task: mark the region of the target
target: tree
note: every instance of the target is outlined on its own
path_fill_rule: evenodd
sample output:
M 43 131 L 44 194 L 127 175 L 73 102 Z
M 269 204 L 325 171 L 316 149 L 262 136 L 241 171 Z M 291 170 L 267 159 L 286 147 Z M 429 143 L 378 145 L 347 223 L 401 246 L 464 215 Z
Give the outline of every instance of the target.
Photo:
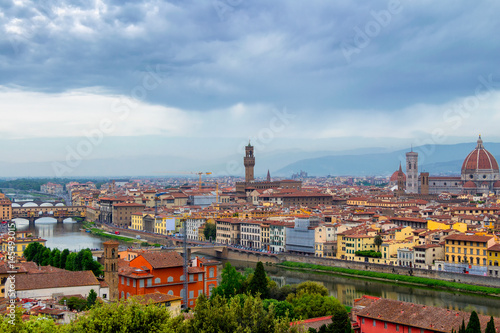
M 68 249 L 64 249 L 61 253 L 60 258 L 60 260 L 57 267 L 60 268 L 65 269 L 66 263 L 67 258 L 70 253 Z
M 326 316 L 333 315 L 338 311 L 346 311 L 345 309 L 339 301 L 333 297 L 326 296 L 322 296 L 318 294 L 303 294 L 302 296 L 294 298 L 291 303 L 294 307 L 294 313 L 296 319 L 306 319 Z
M 37 242 L 32 242 L 34 243 L 30 243 L 25 249 L 23 253 L 23 254 L 27 261 L 33 261 L 34 256 L 43 250 L 45 248 L 41 243 Z
M 45 248 L 41 254 L 38 264 L 42 266 L 46 266 L 50 264 L 51 260 L 51 252 L 50 248 Z
M 496 333 L 495 325 L 494 320 L 495 319 L 491 316 L 490 320 L 487 324 L 485 331 L 485 333 Z
M 76 253 L 72 252 L 71 252 L 67 257 L 65 265 L 65 269 L 70 271 L 74 271 L 75 269 L 75 265 Z
M 58 267 L 59 265 L 60 260 L 60 256 L 61 254 L 59 249 L 55 248 L 55 249 L 51 251 L 51 257 L 50 262 L 49 264 L 54 267 Z
M 317 282 L 310 281 L 306 281 L 299 284 L 296 289 L 296 296 L 300 296 L 304 294 L 317 294 L 323 296 L 327 296 L 328 294 L 328 289 L 324 286 Z
M 251 280 L 249 284 L 249 292 L 253 295 L 260 294 L 262 298 L 267 298 L 269 294 L 269 290 L 268 283 L 265 270 L 263 264 L 259 261 L 257 264 L 255 271 Z
M 328 333 L 329 332 L 334 333 L 350 333 L 352 328 L 351 325 L 349 316 L 345 307 L 341 305 L 339 308 L 337 305 L 335 311 L 331 318 L 332 322 L 332 323 L 328 325 L 327 329 L 329 329 Z
M 458 333 L 466 333 L 466 328 L 465 323 L 463 318 L 461 326 L 459 328 Z
M 69 298 L 64 298 L 59 302 L 62 304 L 66 304 L 69 308 L 71 310 L 82 311 L 86 309 L 87 307 L 87 300 L 86 300 L 82 298 L 73 296 L 68 299 Z
M 91 289 L 89 292 L 87 299 L 87 308 L 91 308 L 96 302 L 97 298 L 97 293 L 93 290 L 95 289 Z
M 219 286 L 213 289 L 213 295 L 219 295 L 223 297 L 229 298 L 239 293 L 245 292 L 242 290 L 242 286 L 244 278 L 241 273 L 237 272 L 235 268 L 228 262 L 227 262 L 221 274 L 221 282 Z
M 205 223 L 204 234 L 205 239 L 208 241 L 215 241 L 216 239 L 216 225 L 213 223 Z
M 275 333 L 297 332 L 297 327 L 290 327 L 288 318 L 279 319 L 275 317 L 274 306 L 271 304 L 267 312 L 264 308 L 261 298 L 250 295 L 239 295 L 229 299 L 218 295 L 207 299 L 203 294 L 198 297 L 193 319 L 185 322 L 180 332 L 237 332 L 258 333 L 277 332 Z
M 76 255 L 74 262 L 74 266 L 73 271 L 79 271 L 83 270 L 83 262 L 84 250 L 80 250 Z
M 467 323 L 466 333 L 481 333 L 481 328 L 479 319 L 477 313 L 474 311 L 473 311 L 470 316 L 468 324 Z
M 380 252 L 380 246 L 382 245 L 383 241 L 382 237 L 380 235 L 376 235 L 374 238 L 374 243 L 377 247 L 377 251 Z
M 153 305 L 146 305 L 138 303 L 134 298 L 124 301 L 109 303 L 96 303 L 96 306 L 92 307 L 86 315 L 78 317 L 78 319 L 65 326 L 65 332 L 74 333 L 85 332 L 89 333 L 112 332 L 178 332 L 176 325 L 181 325 L 180 321 L 173 320 L 170 316 L 170 312 L 164 307 L 160 307 Z

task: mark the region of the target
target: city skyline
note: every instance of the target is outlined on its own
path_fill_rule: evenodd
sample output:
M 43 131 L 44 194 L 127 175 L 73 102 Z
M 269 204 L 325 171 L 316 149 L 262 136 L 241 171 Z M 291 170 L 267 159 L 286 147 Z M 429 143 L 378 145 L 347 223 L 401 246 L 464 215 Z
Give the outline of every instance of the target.
M 437 4 L 433 2 L 378 1 L 367 4 L 335 4 L 319 1 L 306 4 L 281 2 L 215 0 L 207 3 L 187 2 L 144 2 L 140 4 L 104 1 L 87 4 L 47 4 L 18 2 L 2 6 L 1 29 L 0 91 L 3 176 L 15 175 L 20 164 L 51 165 L 43 174 L 49 176 L 87 175 L 84 168 L 87 161 L 124 160 L 167 157 L 178 160 L 170 166 L 159 165 L 157 172 L 168 170 L 193 170 L 195 161 L 211 165 L 223 158 L 241 164 L 242 148 L 251 138 L 258 156 L 297 151 L 316 156 L 347 150 L 374 148 L 384 151 L 407 149 L 410 145 L 472 143 L 481 133 L 487 142 L 500 142 L 496 129 L 497 110 L 500 105 L 500 74 L 495 63 L 500 44 L 491 34 L 500 27 L 494 16 L 500 5 L 489 0 L 472 5 L 446 1 Z M 130 166 L 136 175 L 142 174 L 143 163 Z M 68 164 L 73 151 L 79 156 Z

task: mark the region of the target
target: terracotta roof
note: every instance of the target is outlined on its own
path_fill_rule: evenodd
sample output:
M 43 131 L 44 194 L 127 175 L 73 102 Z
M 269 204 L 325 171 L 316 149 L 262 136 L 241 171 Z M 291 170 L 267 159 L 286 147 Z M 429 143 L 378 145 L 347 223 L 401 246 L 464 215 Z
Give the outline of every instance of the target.
M 436 332 L 450 332 L 452 328 L 458 329 L 461 324 L 463 319 L 467 322 L 471 313 L 428 306 L 386 299 L 380 299 L 361 309 L 357 314 L 358 317 L 365 317 L 387 322 L 410 326 L 416 328 L 420 328 Z M 478 314 L 481 324 L 481 331 L 484 331 L 486 324 L 491 317 Z M 500 327 L 500 319 L 494 318 L 495 326 Z
M 499 167 L 497 162 L 493 155 L 488 151 L 484 148 L 483 143 L 480 137 L 479 137 L 476 148 L 466 157 L 463 163 L 462 168 L 462 173 L 465 171 L 490 170 L 499 171 Z
M 182 297 L 178 296 L 176 296 L 160 293 L 152 293 L 150 294 L 139 295 L 131 296 L 134 298 L 140 302 L 138 303 L 141 303 L 146 304 L 150 302 L 155 303 L 160 303 L 179 300 L 182 300 Z
M 92 271 L 64 271 L 62 272 L 39 274 L 25 274 L 17 275 L 15 283 L 16 290 L 31 290 L 53 288 L 99 285 L 99 282 Z
M 155 269 L 183 266 L 184 260 L 182 256 L 174 251 L 169 252 L 154 252 L 144 253 L 140 255 Z M 136 257 L 132 262 L 137 259 Z
M 487 242 L 495 236 L 479 236 L 475 235 L 457 234 L 453 234 L 451 235 L 446 237 L 446 240 L 451 240 L 466 241 L 483 242 Z

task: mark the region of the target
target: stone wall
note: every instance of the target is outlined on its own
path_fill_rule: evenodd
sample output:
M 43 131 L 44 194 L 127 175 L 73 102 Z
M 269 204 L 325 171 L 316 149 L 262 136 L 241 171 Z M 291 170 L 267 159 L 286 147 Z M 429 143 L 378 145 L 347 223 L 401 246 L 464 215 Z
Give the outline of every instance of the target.
M 286 254 L 281 257 L 282 261 L 289 261 L 306 263 L 327 266 L 373 271 L 383 273 L 389 273 L 403 275 L 412 275 L 418 277 L 422 277 L 469 284 L 493 287 L 500 287 L 500 278 L 465 274 L 447 272 L 412 268 L 387 265 L 357 262 L 335 259 L 327 259 L 325 258 L 298 256 Z

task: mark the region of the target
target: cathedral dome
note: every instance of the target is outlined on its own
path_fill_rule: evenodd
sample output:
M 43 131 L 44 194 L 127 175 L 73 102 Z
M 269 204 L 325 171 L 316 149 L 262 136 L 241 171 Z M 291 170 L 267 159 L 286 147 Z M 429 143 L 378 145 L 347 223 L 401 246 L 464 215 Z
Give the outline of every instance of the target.
M 465 159 L 462 166 L 462 174 L 466 172 L 489 171 L 494 171 L 498 172 L 499 168 L 498 164 L 496 160 L 492 154 L 484 148 L 483 143 L 480 135 L 476 147 L 472 152 L 471 151 Z
M 500 188 L 500 180 L 496 181 L 493 185 L 494 188 Z
M 399 170 L 396 170 L 392 175 L 390 178 L 390 182 L 397 182 L 398 180 L 398 176 Z M 403 171 L 402 173 L 403 175 L 403 180 L 406 181 L 406 176 Z

